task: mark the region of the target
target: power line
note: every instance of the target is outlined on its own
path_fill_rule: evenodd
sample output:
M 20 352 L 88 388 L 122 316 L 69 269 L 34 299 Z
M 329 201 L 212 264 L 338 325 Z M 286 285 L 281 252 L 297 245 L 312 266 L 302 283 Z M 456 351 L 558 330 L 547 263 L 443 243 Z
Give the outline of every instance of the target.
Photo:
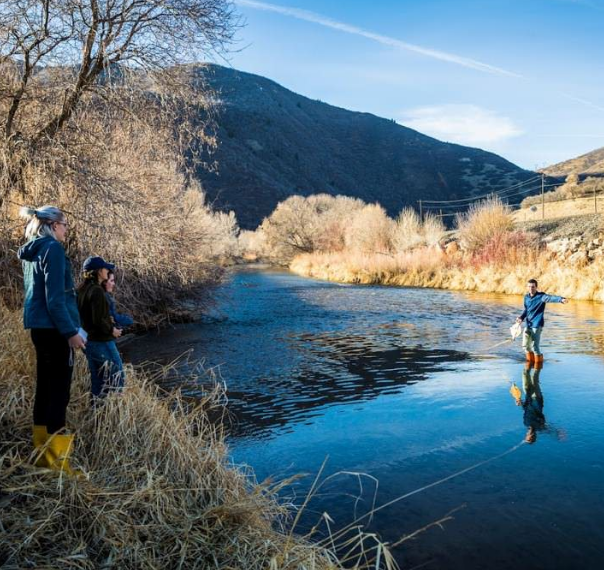
M 476 199 L 474 202 L 461 204 L 443 204 L 432 204 L 424 205 L 422 209 L 431 211 L 443 209 L 446 210 L 450 210 L 455 209 L 464 210 L 476 203 L 480 202 L 480 199 Z M 527 196 L 530 192 L 534 192 L 538 191 L 541 187 L 534 187 L 522 190 L 518 192 L 511 193 L 504 195 L 498 195 L 498 197 L 504 200 L 518 196 Z M 489 197 L 494 195 L 492 193 L 486 196 Z
M 458 199 L 437 201 L 439 200 L 421 200 L 425 204 L 446 204 L 472 202 L 495 195 L 500 196 L 508 192 L 534 182 L 541 179 L 540 175 L 534 177 L 501 190 L 495 190 L 486 194 L 482 195 Z

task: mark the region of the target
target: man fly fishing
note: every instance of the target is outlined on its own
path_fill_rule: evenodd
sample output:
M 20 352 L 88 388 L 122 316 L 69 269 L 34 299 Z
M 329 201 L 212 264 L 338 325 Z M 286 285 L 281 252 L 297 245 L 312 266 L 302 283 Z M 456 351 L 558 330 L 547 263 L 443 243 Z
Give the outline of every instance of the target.
M 544 313 L 546 303 L 566 303 L 567 299 L 564 297 L 546 294 L 537 290 L 538 282 L 534 279 L 530 279 L 527 283 L 527 287 L 528 291 L 524 298 L 524 309 L 522 313 L 516 320 L 517 323 L 522 323 L 526 318 L 526 325 L 523 335 L 523 348 L 525 351 L 527 361 L 538 363 L 543 363 L 543 355 L 540 349 L 540 341 L 544 323 Z

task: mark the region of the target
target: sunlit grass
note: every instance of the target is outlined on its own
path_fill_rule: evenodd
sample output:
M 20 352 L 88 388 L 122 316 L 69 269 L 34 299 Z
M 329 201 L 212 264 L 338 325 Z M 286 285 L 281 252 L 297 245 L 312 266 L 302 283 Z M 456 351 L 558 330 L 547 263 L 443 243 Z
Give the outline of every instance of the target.
M 77 433 L 72 465 L 82 470 L 86 477 L 78 479 L 34 467 L 31 437 L 34 358 L 31 343 L 18 315 L 0 307 L 0 427 L 0 502 L 2 509 L 0 528 L 0 566 L 7 569 L 38 568 L 69 569 L 181 569 L 204 568 L 318 570 L 348 568 L 396 568 L 388 548 L 373 535 L 364 534 L 358 525 L 332 539 L 328 532 L 322 543 L 314 543 L 316 528 L 306 537 L 295 535 L 291 508 L 286 508 L 276 497 L 284 484 L 256 483 L 251 473 L 231 465 L 220 421 L 209 419 L 222 413 L 225 393 L 219 384 L 204 376 L 208 389 L 204 392 L 194 377 L 197 398 L 183 395 L 190 383 L 168 393 L 159 388 L 157 381 L 174 371 L 159 367 L 152 375 L 129 368 L 127 386 L 123 393 L 109 396 L 103 405 L 92 410 L 87 393 L 85 362 L 78 356 L 68 420 Z
M 300 255 L 291 262 L 290 270 L 304 276 L 345 283 L 374 284 L 436 288 L 512 294 L 523 294 L 526 289 L 526 281 L 530 278 L 538 279 L 540 289 L 575 299 L 590 300 L 604 302 L 604 261 L 600 260 L 581 266 L 547 256 L 544 252 L 535 251 L 525 248 L 512 249 L 506 252 L 494 246 L 491 256 L 447 255 L 437 248 L 426 248 L 392 256 L 376 255 L 361 255 L 350 253 L 320 253 Z

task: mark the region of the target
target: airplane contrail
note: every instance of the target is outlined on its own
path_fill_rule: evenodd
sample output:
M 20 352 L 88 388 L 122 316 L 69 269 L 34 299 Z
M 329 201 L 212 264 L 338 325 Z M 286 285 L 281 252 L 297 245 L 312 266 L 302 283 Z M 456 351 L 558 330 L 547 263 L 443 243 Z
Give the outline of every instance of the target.
M 462 56 L 416 45 L 386 35 L 378 34 L 350 24 L 329 18 L 318 13 L 302 9 L 283 6 L 256 0 L 233 0 L 235 4 L 259 10 L 276 13 L 323 26 L 346 33 L 366 38 L 381 44 L 416 53 L 435 59 L 458 65 L 485 73 L 509 77 L 528 80 L 520 74 L 473 59 Z M 566 98 L 598 111 L 604 112 L 604 107 L 585 99 L 577 97 L 561 91 L 552 91 Z
M 507 76 L 517 78 L 523 77 L 516 73 L 485 63 L 465 57 L 408 43 L 392 37 L 379 34 L 342 22 L 329 18 L 317 13 L 301 9 L 286 7 L 254 0 L 234 0 L 236 4 L 260 10 L 277 13 L 323 26 L 343 32 L 363 37 L 385 45 L 417 53 L 429 57 L 487 73 Z

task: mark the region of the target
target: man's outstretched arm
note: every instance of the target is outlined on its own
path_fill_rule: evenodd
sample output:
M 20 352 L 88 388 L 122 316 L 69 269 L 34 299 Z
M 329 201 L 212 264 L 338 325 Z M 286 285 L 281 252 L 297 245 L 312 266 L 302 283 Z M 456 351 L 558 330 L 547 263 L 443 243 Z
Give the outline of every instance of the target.
M 545 296 L 544 294 L 544 302 L 549 303 L 560 303 L 564 304 L 568 302 L 566 298 L 561 296 L 551 295 L 546 294 Z

